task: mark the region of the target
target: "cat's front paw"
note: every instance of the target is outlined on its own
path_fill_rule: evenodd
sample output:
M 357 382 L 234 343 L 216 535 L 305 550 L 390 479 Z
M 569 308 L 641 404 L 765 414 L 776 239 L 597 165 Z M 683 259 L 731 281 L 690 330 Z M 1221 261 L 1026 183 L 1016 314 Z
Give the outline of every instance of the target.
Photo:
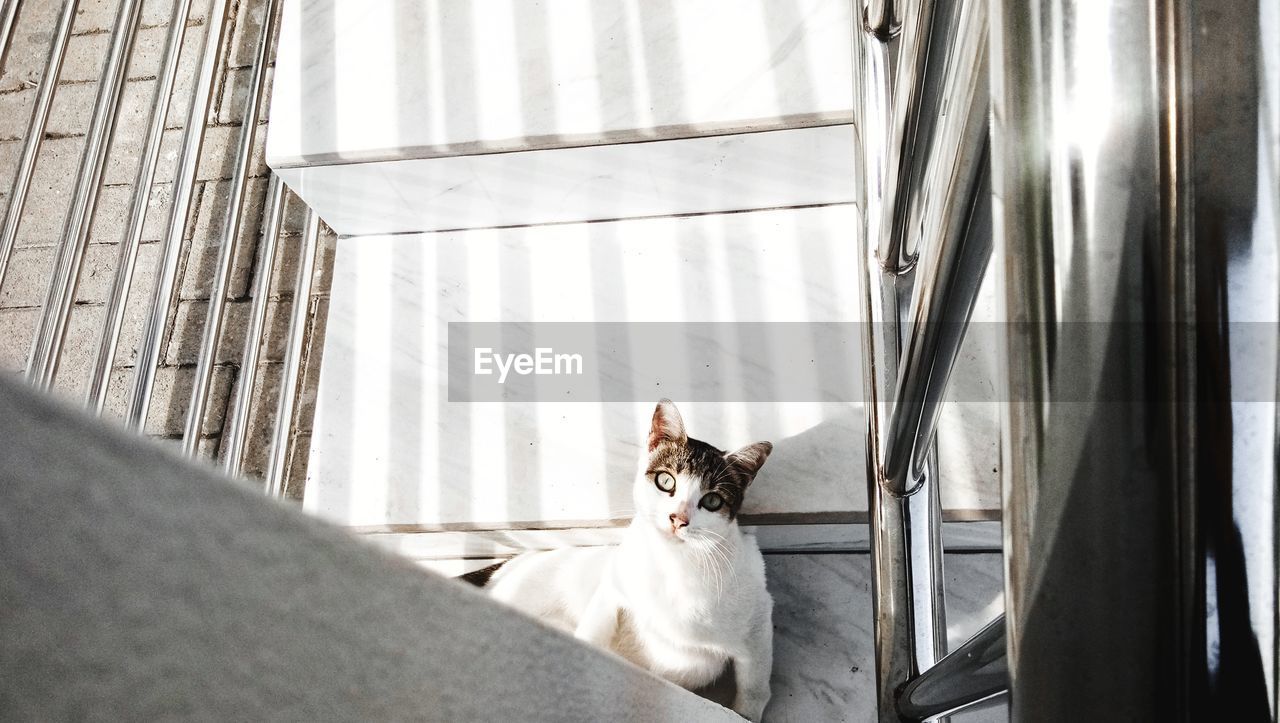
M 739 694 L 731 708 L 745 719 L 758 723 L 762 720 L 764 711 L 769 700 L 769 695 L 743 695 Z

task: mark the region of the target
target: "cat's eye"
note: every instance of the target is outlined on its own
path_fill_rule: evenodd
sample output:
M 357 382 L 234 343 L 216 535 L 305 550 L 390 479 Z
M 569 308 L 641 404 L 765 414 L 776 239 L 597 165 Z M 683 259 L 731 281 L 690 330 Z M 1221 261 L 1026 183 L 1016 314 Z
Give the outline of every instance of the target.
M 709 511 L 717 511 L 723 506 L 724 500 L 719 494 L 712 492 L 704 495 L 699 502 L 700 506 Z
M 668 493 L 672 493 L 676 487 L 676 483 L 672 475 L 666 472 L 658 472 L 654 478 L 655 484 L 659 490 Z

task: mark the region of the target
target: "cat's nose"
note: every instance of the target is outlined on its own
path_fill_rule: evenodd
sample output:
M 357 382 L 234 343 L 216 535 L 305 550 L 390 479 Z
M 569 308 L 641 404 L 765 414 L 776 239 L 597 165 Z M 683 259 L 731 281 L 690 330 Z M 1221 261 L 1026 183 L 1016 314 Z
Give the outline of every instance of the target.
M 675 529 L 683 528 L 688 526 L 688 518 L 686 514 L 682 513 L 674 513 L 669 515 L 669 517 L 672 527 Z

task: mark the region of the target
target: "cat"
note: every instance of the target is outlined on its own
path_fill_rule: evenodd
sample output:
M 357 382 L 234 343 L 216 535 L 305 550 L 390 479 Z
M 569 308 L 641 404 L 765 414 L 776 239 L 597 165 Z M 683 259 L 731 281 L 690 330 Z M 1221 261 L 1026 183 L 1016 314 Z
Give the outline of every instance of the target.
M 561 549 L 526 553 L 462 577 L 484 588 L 496 599 L 573 633 L 579 639 L 609 650 L 690 691 L 707 686 L 731 669 L 735 688 L 731 709 L 749 720 L 759 721 L 769 700 L 772 663 L 772 599 L 766 588 L 763 558 L 753 537 L 743 534 L 737 523 L 745 492 L 772 450 L 770 442 L 758 442 L 729 453 L 690 437 L 675 404 L 663 398 L 655 409 L 647 442 L 648 456 L 632 487 L 636 513 L 618 546 Z

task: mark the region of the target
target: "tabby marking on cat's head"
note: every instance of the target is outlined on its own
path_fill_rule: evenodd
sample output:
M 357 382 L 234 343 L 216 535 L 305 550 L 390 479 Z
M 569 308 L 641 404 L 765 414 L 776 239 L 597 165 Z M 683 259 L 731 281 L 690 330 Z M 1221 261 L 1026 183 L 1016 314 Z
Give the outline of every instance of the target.
M 724 528 L 735 524 L 747 489 L 772 450 L 770 442 L 758 442 L 732 452 L 726 452 L 704 442 L 688 437 L 684 423 L 674 403 L 663 398 L 655 409 L 648 438 L 648 458 L 646 468 L 637 480 L 634 491 L 637 508 L 660 531 L 682 542 L 690 537 L 722 535 Z

